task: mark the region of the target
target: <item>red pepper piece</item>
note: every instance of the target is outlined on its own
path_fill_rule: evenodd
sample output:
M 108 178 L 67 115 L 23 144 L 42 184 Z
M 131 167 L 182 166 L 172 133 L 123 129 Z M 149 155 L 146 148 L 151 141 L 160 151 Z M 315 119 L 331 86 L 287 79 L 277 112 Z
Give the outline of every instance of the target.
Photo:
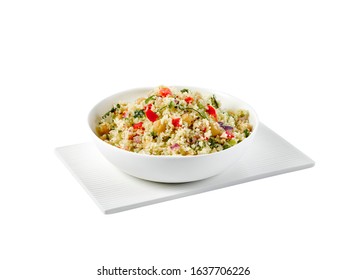
M 172 119 L 172 123 L 174 127 L 180 127 L 181 126 L 180 122 L 180 118 L 174 118 L 176 119 Z
M 156 121 L 158 119 L 158 115 L 150 109 L 148 109 L 145 113 L 148 119 L 152 122 Z
M 168 88 L 161 88 L 159 91 L 160 96 L 164 97 L 168 97 L 167 96 L 172 94 L 171 90 Z
M 189 96 L 184 99 L 188 104 L 192 102 L 193 100 L 193 98 Z
M 234 135 L 228 130 L 225 131 L 227 135 L 227 138 L 231 139 L 234 138 Z
M 151 103 L 149 104 L 144 106 L 144 110 L 151 109 L 152 108 L 152 104 Z
M 133 128 L 136 129 L 143 129 L 142 124 L 143 126 L 143 122 L 139 122 L 135 124 L 133 124 Z
M 210 105 L 208 105 L 208 109 L 205 111 L 210 115 L 217 121 L 217 114 L 215 109 Z

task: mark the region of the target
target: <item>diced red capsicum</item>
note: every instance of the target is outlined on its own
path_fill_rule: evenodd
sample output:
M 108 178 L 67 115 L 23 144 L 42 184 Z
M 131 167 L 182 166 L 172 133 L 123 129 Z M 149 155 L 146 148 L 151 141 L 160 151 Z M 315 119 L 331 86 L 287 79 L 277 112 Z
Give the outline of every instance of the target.
M 173 126 L 176 127 L 180 127 L 181 126 L 180 123 L 180 118 L 173 118 L 172 121 Z
M 210 105 L 208 105 L 208 109 L 205 111 L 210 115 L 217 121 L 217 114 L 215 109 Z
M 192 102 L 193 100 L 193 98 L 189 96 L 184 99 L 188 104 Z
M 149 108 L 150 109 L 147 109 L 145 113 L 148 119 L 152 122 L 156 121 L 158 119 L 158 115 Z
M 152 104 L 149 104 L 144 106 L 144 110 L 151 109 L 152 108 Z
M 143 122 L 140 122 L 133 124 L 133 128 L 136 129 L 143 129 L 142 124 L 143 126 Z
M 235 137 L 234 136 L 230 130 L 227 130 L 225 131 L 227 135 L 227 138 L 231 139 Z
M 159 91 L 160 96 L 164 97 L 168 97 L 167 96 L 172 94 L 171 90 L 168 88 L 161 88 Z

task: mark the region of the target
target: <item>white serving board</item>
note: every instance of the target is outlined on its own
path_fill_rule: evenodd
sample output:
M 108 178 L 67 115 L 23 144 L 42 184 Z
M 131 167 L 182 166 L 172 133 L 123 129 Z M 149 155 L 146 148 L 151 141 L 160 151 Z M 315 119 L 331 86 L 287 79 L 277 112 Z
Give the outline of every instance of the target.
M 314 166 L 314 162 L 308 157 L 285 140 L 261 123 L 253 145 L 241 159 L 238 163 L 219 175 L 203 180 L 194 182 L 177 184 L 156 183 L 135 178 L 122 172 L 106 160 L 92 143 L 86 143 L 56 148 L 56 153 L 70 171 L 93 199 L 102 211 L 106 214 L 114 213 L 152 204 L 213 190 L 267 177 L 308 168 Z

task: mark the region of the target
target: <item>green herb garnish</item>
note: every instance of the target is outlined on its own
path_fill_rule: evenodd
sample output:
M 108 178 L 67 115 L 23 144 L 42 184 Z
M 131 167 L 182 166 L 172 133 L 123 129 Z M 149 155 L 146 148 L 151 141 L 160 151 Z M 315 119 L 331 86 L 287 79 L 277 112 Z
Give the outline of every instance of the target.
M 201 112 L 193 108 L 187 107 L 186 110 L 192 110 L 198 113 L 202 118 L 207 119 L 207 117 L 205 113 L 203 112 Z
M 106 113 L 102 116 L 102 119 L 106 118 L 110 113 L 114 113 L 116 110 L 117 109 L 113 107 L 113 108 Z
M 169 106 L 166 105 L 157 110 L 157 113 L 161 112 L 163 110 L 167 107 Z
M 250 133 L 248 129 L 245 129 L 244 132 L 246 139 L 250 134 Z
M 145 100 L 145 104 L 146 104 L 150 101 L 155 99 L 155 95 L 152 95 Z
M 197 104 L 200 110 L 201 109 L 205 109 L 205 105 L 201 104 L 203 103 L 198 102 L 198 104 Z
M 178 108 L 182 110 L 192 110 L 196 112 L 203 118 L 207 119 L 207 117 L 205 113 L 203 112 L 201 112 L 193 108 L 189 107 L 185 107 L 181 105 L 178 105 Z
M 219 105 L 217 100 L 214 94 L 211 98 L 211 100 L 212 106 L 216 108 L 217 110 L 219 107 Z
M 146 115 L 145 114 L 144 110 L 135 110 L 134 113 L 134 118 L 142 118 Z
M 231 139 L 229 140 L 223 145 L 223 149 L 226 149 L 231 147 L 235 145 L 236 145 L 237 141 L 235 139 Z
M 209 137 L 208 143 L 209 141 L 209 146 L 212 148 L 216 148 L 218 146 L 218 142 L 212 137 L 210 139 Z
M 152 130 L 151 135 L 153 138 L 157 137 L 157 134 L 153 131 Z
M 181 92 L 182 93 L 187 92 L 188 94 L 189 90 L 190 89 L 183 88 L 185 89 L 180 90 Z

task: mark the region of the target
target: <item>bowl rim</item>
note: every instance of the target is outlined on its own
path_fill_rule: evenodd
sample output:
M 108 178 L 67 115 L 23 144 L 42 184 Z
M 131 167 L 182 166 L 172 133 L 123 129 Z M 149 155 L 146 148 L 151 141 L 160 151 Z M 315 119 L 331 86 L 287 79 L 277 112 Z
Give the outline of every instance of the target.
M 89 121 L 91 119 L 91 115 L 95 108 L 110 98 L 117 95 L 122 94 L 129 92 L 142 90 L 146 92 L 156 87 L 138 87 L 119 91 L 102 99 L 102 100 L 96 103 L 89 111 L 87 117 L 87 121 L 89 130 L 93 136 L 96 140 L 109 148 L 111 147 L 115 148 L 115 150 L 128 155 L 138 157 L 152 158 L 169 159 L 194 158 L 211 157 L 225 153 L 233 151 L 233 148 L 242 146 L 246 143 L 250 142 L 256 135 L 260 123 L 259 118 L 255 110 L 246 102 L 239 98 L 222 91 L 218 90 L 214 90 L 206 88 L 191 86 L 172 85 L 167 87 L 178 88 L 187 88 L 192 89 L 198 91 L 210 92 L 217 95 L 220 95 L 233 98 L 241 103 L 244 103 L 252 112 L 255 121 L 255 125 L 251 134 L 245 139 L 241 142 L 230 148 L 217 152 L 205 154 L 193 155 L 159 155 L 143 154 L 125 150 L 112 145 L 107 143 L 99 138 L 95 133 L 92 128 Z

